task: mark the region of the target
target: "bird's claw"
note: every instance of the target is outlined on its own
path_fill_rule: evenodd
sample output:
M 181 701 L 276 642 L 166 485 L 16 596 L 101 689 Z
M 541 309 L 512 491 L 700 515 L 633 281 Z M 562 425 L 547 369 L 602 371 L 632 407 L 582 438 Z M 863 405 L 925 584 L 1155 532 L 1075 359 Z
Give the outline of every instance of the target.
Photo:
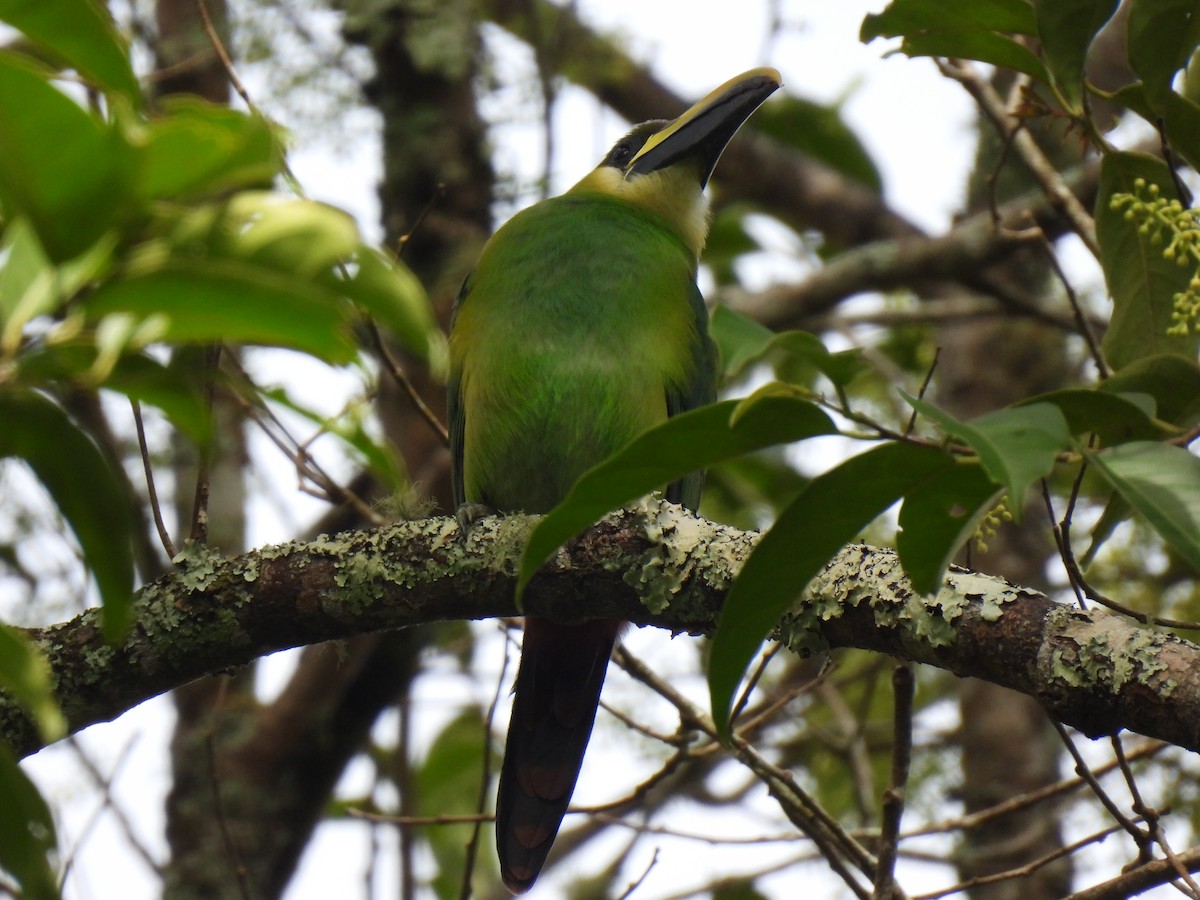
M 484 517 L 496 514 L 496 510 L 486 504 L 473 502 L 465 502 L 458 507 L 455 514 L 459 527 L 465 538 L 469 533 L 474 524 Z

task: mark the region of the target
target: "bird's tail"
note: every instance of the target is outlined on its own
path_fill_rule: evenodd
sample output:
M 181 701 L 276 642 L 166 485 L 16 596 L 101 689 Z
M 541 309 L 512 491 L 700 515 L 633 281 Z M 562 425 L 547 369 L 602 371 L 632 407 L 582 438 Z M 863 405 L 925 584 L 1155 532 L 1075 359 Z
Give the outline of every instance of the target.
M 539 618 L 526 618 L 521 661 L 516 681 L 514 703 L 500 777 L 496 817 L 498 853 L 503 880 L 512 893 L 523 893 L 531 887 L 545 862 L 573 793 L 593 724 L 609 658 L 621 624 L 615 620 L 594 621 L 576 625 L 566 625 Z

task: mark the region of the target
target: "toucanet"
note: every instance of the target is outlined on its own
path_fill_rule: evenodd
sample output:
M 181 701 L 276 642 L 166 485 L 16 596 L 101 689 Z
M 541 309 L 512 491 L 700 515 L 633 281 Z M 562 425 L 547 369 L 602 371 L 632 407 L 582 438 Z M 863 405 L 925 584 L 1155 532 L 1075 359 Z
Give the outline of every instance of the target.
M 489 239 L 457 299 L 450 338 L 449 415 L 454 499 L 464 526 L 487 511 L 545 513 L 562 500 L 578 477 L 649 427 L 715 399 L 717 352 L 708 335 L 706 307 L 696 284 L 697 265 L 707 237 L 709 216 L 705 187 L 723 149 L 741 125 L 782 82 L 775 69 L 758 68 L 731 79 L 675 119 L 644 122 L 620 139 L 597 167 L 563 195 L 542 201 L 514 216 Z M 528 616 L 497 800 L 496 831 L 502 878 L 514 894 L 530 889 L 542 868 L 572 795 L 591 732 L 608 661 L 622 623 L 608 619 L 570 625 Z M 697 471 L 668 486 L 667 499 L 695 510 L 704 476 Z

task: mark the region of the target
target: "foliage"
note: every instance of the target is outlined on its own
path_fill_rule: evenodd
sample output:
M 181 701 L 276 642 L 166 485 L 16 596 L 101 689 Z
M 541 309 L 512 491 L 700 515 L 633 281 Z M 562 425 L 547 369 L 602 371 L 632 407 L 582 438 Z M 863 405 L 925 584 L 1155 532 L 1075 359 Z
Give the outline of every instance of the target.
M 161 347 L 221 342 L 293 348 L 333 364 L 351 363 L 358 354 L 354 330 L 370 315 L 417 357 L 439 367 L 442 341 L 420 285 L 401 263 L 364 243 L 349 215 L 325 205 L 271 191 L 286 169 L 277 129 L 261 117 L 185 99 L 168 102 L 151 111 L 131 71 L 126 47 L 104 8 L 87 0 L 72 0 L 69 6 L 0 2 L 0 19 L 22 30 L 56 67 L 11 50 L 0 51 L 0 227 L 0 455 L 27 463 L 71 528 L 103 603 L 105 633 L 117 640 L 128 625 L 134 576 L 131 500 L 124 474 L 71 409 L 76 392 L 104 390 L 156 408 L 182 433 L 203 446 L 212 438 L 201 373 L 188 370 L 185 357 L 162 363 Z M 4 795 L 25 801 L 0 805 L 0 861 L 30 896 L 52 896 L 45 853 L 54 849 L 54 831 L 43 803 L 6 751 L 0 757 Z M 28 706 L 48 739 L 64 732 L 45 662 L 15 630 L 0 630 L 0 684 Z M 101 98 L 91 109 L 80 105 L 61 71 L 72 68 Z

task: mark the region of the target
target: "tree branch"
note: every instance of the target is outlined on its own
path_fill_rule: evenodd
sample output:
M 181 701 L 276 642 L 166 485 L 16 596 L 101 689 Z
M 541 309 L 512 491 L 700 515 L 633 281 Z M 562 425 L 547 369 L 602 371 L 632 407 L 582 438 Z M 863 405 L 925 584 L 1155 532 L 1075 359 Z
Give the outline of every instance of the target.
M 113 718 L 145 700 L 206 674 L 223 672 L 275 650 L 427 622 L 514 615 L 514 561 L 534 518 L 515 516 L 482 520 L 465 542 L 452 518 L 429 519 L 268 547 L 231 559 L 191 546 L 175 572 L 141 589 L 134 604 L 134 624 L 121 645 L 106 645 L 94 609 L 64 623 L 27 631 L 51 662 L 62 707 L 72 731 Z M 854 544 L 835 557 L 778 625 L 777 637 L 797 653 L 827 647 L 859 647 L 988 680 L 1034 696 L 1057 718 L 1096 738 L 1124 728 L 1195 750 L 1200 749 L 1200 647 L 1100 610 L 1078 610 L 1001 579 L 957 569 L 950 572 L 936 597 L 914 595 L 893 551 Z M 666 503 L 612 515 L 574 541 L 544 568 L 527 591 L 526 610 L 565 621 L 613 617 L 694 635 L 711 632 L 729 584 L 759 535 L 702 520 Z M 0 732 L 21 757 L 43 746 L 34 726 L 12 698 L 0 693 Z

